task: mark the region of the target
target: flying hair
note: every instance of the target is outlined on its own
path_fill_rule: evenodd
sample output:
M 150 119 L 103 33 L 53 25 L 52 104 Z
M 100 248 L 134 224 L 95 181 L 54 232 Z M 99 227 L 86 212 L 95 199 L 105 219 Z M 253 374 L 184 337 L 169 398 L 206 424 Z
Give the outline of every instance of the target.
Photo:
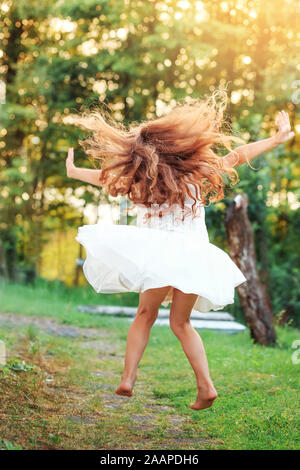
M 194 200 L 193 209 L 197 199 L 205 206 L 223 199 L 225 183 L 222 178 L 227 174 L 231 186 L 239 182 L 239 176 L 234 167 L 225 166 L 224 159 L 217 152 L 224 147 L 229 152 L 233 152 L 232 143 L 246 143 L 241 138 L 233 135 L 230 131 L 229 123 L 225 121 L 224 114 L 228 101 L 227 90 L 218 88 L 210 95 L 203 98 L 186 98 L 181 102 L 177 101 L 175 106 L 163 116 L 138 122 L 132 122 L 127 128 L 123 123 L 115 121 L 107 112 L 99 108 L 84 112 L 73 119 L 73 123 L 90 132 L 86 140 L 78 140 L 85 153 L 94 161 L 98 161 L 101 169 L 99 184 L 111 196 L 126 195 L 133 204 L 143 204 L 150 208 L 152 204 L 179 204 L 183 209 L 187 193 Z M 196 195 L 192 194 L 188 183 L 195 185 Z M 237 162 L 239 157 L 236 152 Z

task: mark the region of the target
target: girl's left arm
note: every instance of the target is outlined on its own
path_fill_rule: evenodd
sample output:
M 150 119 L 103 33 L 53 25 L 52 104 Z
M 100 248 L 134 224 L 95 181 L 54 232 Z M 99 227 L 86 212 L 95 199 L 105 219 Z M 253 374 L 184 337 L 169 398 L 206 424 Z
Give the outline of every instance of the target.
M 74 152 L 73 148 L 69 148 L 67 157 L 66 162 L 66 168 L 67 176 L 84 182 L 92 184 L 96 186 L 100 186 L 99 181 L 100 175 L 102 170 L 88 169 L 77 168 L 74 163 Z
M 250 160 L 266 152 L 271 150 L 276 147 L 282 143 L 286 142 L 294 137 L 295 133 L 291 132 L 291 128 L 288 113 L 282 110 L 283 111 L 279 112 L 275 121 L 278 127 L 278 132 L 274 136 L 255 142 L 235 148 L 234 150 L 223 157 L 224 166 L 228 167 L 233 167 L 241 165 L 247 161 L 246 155 L 249 161 Z

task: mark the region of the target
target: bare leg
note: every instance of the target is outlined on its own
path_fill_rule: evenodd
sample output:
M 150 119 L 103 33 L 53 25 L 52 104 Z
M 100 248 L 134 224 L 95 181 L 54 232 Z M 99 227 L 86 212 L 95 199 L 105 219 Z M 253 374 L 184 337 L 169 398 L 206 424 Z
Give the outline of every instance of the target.
M 190 408 L 197 410 L 207 408 L 211 406 L 213 402 L 217 397 L 217 393 L 210 378 L 207 360 L 205 350 L 201 338 L 197 332 L 192 326 L 190 322 L 190 314 L 197 298 L 196 294 L 186 294 L 175 288 L 172 303 L 170 314 L 170 327 L 181 343 L 183 349 L 195 373 L 198 391 L 197 397 L 194 403 L 190 404 Z
M 150 330 L 158 315 L 158 309 L 161 303 L 164 299 L 170 288 L 170 286 L 159 288 L 149 289 L 142 293 L 140 293 L 139 304 L 136 316 L 129 329 L 127 340 L 126 349 L 124 368 L 120 385 L 115 391 L 117 394 L 129 396 L 133 396 L 133 388 L 137 375 L 137 368 L 150 337 Z

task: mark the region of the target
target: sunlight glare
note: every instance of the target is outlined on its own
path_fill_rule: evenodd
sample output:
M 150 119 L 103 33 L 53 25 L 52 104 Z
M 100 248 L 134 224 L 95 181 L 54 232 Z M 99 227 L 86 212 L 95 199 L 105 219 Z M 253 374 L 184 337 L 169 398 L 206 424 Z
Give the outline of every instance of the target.
M 73 22 L 68 20 L 69 19 L 52 18 L 50 21 L 50 25 L 55 32 L 71 32 L 75 30 L 77 26 L 76 23 Z
M 186 9 L 190 8 L 191 5 L 189 1 L 187 0 L 180 0 L 177 2 L 177 6 L 181 8 L 182 9 L 186 10 Z
M 8 3 L 3 3 L 0 8 L 1 8 L 1 10 L 5 13 L 9 11 L 9 7 Z
M 251 62 L 251 57 L 247 56 L 244 56 L 242 60 L 244 64 L 250 64 Z

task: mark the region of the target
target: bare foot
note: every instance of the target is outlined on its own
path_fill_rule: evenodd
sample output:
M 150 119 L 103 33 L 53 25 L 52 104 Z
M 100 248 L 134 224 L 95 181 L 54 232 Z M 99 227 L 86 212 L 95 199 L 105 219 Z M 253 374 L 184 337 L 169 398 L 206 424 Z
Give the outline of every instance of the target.
M 115 393 L 123 396 L 127 396 L 129 397 L 133 396 L 134 392 L 133 391 L 133 386 L 135 382 L 137 376 L 133 379 L 123 379 L 123 377 L 119 386 L 115 391 Z
M 199 410 L 204 409 L 211 407 L 214 401 L 217 397 L 217 393 L 213 385 L 208 388 L 200 388 L 198 389 L 198 393 L 196 399 L 194 403 L 190 404 L 190 408 L 195 410 Z

